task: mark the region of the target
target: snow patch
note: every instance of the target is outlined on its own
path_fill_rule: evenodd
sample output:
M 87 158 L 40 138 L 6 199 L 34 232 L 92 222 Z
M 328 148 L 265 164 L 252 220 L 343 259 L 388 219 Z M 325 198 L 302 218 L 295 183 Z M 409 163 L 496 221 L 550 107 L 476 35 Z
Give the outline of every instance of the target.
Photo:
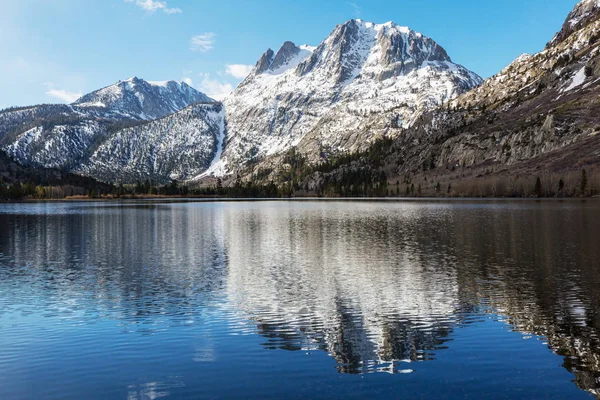
M 585 66 L 584 66 L 576 73 L 572 79 L 572 80 L 568 87 L 567 87 L 561 92 L 566 92 L 576 88 L 582 85 L 584 82 L 586 78 L 585 70 Z
M 176 83 L 178 82 L 170 81 L 147 81 L 150 85 L 154 86 L 165 87 L 163 88 L 168 88 L 170 82 L 178 84 Z
M 267 75 L 280 75 L 291 69 L 295 68 L 297 66 L 311 55 L 313 54 L 314 48 L 305 45 L 303 49 L 301 45 L 299 53 L 292 58 L 286 63 L 280 67 L 275 70 L 269 70 L 264 73 Z
M 217 149 L 212 161 L 208 169 L 203 173 L 192 179 L 193 182 L 207 176 L 223 176 L 227 173 L 225 168 L 226 164 L 221 157 L 224 144 L 225 140 L 225 112 L 224 108 L 219 112 L 212 116 L 213 119 L 218 118 L 219 127 L 219 131 L 217 137 Z
M 104 108 L 108 107 L 103 103 L 98 101 L 96 102 L 91 102 L 81 103 L 77 104 L 77 106 L 82 107 L 91 107 Z

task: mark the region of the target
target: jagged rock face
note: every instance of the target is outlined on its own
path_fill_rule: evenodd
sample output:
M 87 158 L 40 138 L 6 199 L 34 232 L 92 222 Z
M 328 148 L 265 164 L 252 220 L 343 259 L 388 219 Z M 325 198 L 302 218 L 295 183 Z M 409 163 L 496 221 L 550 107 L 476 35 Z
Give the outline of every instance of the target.
M 559 101 L 560 97 L 582 88 L 593 79 L 596 58 L 600 51 L 600 8 L 598 0 L 585 0 L 577 5 L 569 15 L 562 29 L 542 52 L 532 55 L 523 54 L 498 74 L 488 79 L 477 88 L 457 98 L 453 105 L 460 107 L 482 105 L 507 110 L 513 107 L 524 97 L 533 97 L 550 90 L 556 90 L 558 93 L 552 101 Z M 589 72 L 593 76 L 585 77 L 585 71 L 586 67 L 590 68 Z
M 287 40 L 282 46 L 275 56 L 272 63 L 269 68 L 272 70 L 276 70 L 286 65 L 302 50 L 293 43 Z
M 313 158 L 318 158 L 322 150 L 353 150 L 366 147 L 377 135 L 370 131 L 367 122 L 371 115 L 393 111 L 396 115 L 395 122 L 386 128 L 411 126 L 421 113 L 430 110 L 480 84 L 481 78 L 459 65 L 453 63 L 444 50 L 432 40 L 416 32 L 392 23 L 377 25 L 359 20 L 353 20 L 339 26 L 317 47 L 299 46 L 287 41 L 276 54 L 270 50 L 261 57 L 253 71 L 225 102 L 227 119 L 227 144 L 223 156 L 221 173 L 231 172 L 243 166 L 246 161 L 283 152 L 294 146 L 306 151 Z
M 338 148 L 350 148 L 352 141 L 367 137 L 393 136 L 390 132 L 397 131 L 396 139 L 389 148 L 382 168 L 388 176 L 416 178 L 425 174 L 446 176 L 450 181 L 475 171 L 471 178 L 476 179 L 479 173 L 494 170 L 499 174 L 518 176 L 556 171 L 577 171 L 589 164 L 595 164 L 600 156 L 600 120 L 600 8 L 597 1 L 587 0 L 577 5 L 564 26 L 575 27 L 564 30 L 542 52 L 532 55 L 522 55 L 498 74 L 440 107 L 420 115 L 408 126 L 403 126 L 398 109 L 389 109 L 367 115 L 350 128 L 346 135 L 337 137 Z M 314 128 L 300 140 L 296 148 L 305 154 L 320 152 L 328 138 L 327 133 L 335 127 L 331 119 L 322 118 L 319 122 L 319 128 Z M 378 169 L 365 158 L 342 166 L 328 174 L 315 174 L 299 185 L 317 193 L 327 179 L 342 174 L 344 169 Z M 282 156 L 273 156 L 246 170 L 243 179 L 249 179 L 269 173 L 266 179 L 275 180 L 285 172 Z
M 77 100 L 73 105 L 85 108 L 97 108 L 109 110 L 127 117 L 148 120 L 159 118 L 178 111 L 192 104 L 203 102 L 214 102 L 212 99 L 183 82 L 168 81 L 164 82 L 148 82 L 136 77 L 124 81 L 120 81 L 115 84 L 88 94 Z
M 7 154 L 20 163 L 27 166 L 58 169 L 85 174 L 106 181 L 132 182 L 149 179 L 159 183 L 167 183 L 172 179 L 187 179 L 197 175 L 209 166 L 223 140 L 224 117 L 221 103 L 206 103 L 210 98 L 183 83 L 170 82 L 150 83 L 137 78 L 132 78 L 84 96 L 72 105 L 45 105 L 0 111 L 0 146 Z
M 583 0 L 574 7 L 573 11 L 568 16 L 562 28 L 555 36 L 552 41 L 548 44 L 547 48 L 555 46 L 570 36 L 574 32 L 584 27 L 597 18 L 597 14 L 600 9 L 600 0 Z
M 365 51 L 368 51 L 368 46 L 370 41 L 369 32 L 365 30 L 360 30 L 362 23 L 352 20 L 347 23 L 338 26 L 330 36 L 322 43 L 317 48 L 307 62 L 301 64 L 298 69 L 298 74 L 302 76 L 306 76 L 317 69 L 329 71 L 332 75 L 334 83 L 338 84 L 343 82 L 350 78 L 355 69 L 363 62 Z
M 433 160 L 436 167 L 473 166 L 484 163 L 493 163 L 513 168 L 524 163 L 535 165 L 535 159 L 567 149 L 569 156 L 558 156 L 553 164 L 560 168 L 571 167 L 589 157 L 589 151 L 577 144 L 591 142 L 600 130 L 600 77 L 600 7 L 598 1 L 584 0 L 569 15 L 562 29 L 542 52 L 532 55 L 522 55 L 498 74 L 488 79 L 480 86 L 460 96 L 445 107 L 429 113 L 417 124 L 402 134 L 397 143 L 397 158 L 405 161 L 397 172 L 404 173 L 418 170 L 422 161 Z M 378 119 L 391 119 L 392 115 L 380 115 Z
M 432 40 L 407 28 L 397 26 L 392 23 L 380 25 L 375 25 L 357 20 L 351 20 L 345 24 L 338 26 L 330 36 L 319 46 L 308 60 L 299 66 L 298 71 L 299 75 L 305 75 L 317 68 L 334 72 L 336 84 L 351 78 L 357 69 L 361 68 L 366 61 L 370 61 L 365 72 L 376 75 L 378 69 L 382 69 L 386 73 L 377 76 L 383 80 L 391 77 L 409 73 L 414 70 L 421 67 L 425 61 L 452 62 L 445 50 Z M 373 47 L 378 54 L 370 60 L 366 59 L 371 55 Z
M 188 180 L 200 174 L 208 168 L 214 157 L 221 142 L 224 129 L 224 116 L 222 104 L 214 103 L 212 104 L 197 104 L 164 118 L 117 131 L 104 140 L 84 163 L 77 168 L 77 172 L 105 181 L 127 183 L 133 183 L 148 179 L 157 183 L 166 183 L 172 180 Z
M 383 54 L 382 61 L 385 66 L 390 67 L 387 73 L 398 74 L 407 73 L 419 67 L 426 61 L 452 62 L 444 49 L 432 40 L 421 36 L 413 31 L 410 31 L 406 34 L 399 32 L 394 32 L 388 35 L 383 29 L 378 36 L 378 40 Z M 388 77 L 384 75 L 380 78 L 386 79 Z
M 270 68 L 273 61 L 273 57 L 274 53 L 272 49 L 268 49 L 261 57 L 257 63 L 255 69 L 255 73 L 259 74 L 264 72 L 268 70 Z

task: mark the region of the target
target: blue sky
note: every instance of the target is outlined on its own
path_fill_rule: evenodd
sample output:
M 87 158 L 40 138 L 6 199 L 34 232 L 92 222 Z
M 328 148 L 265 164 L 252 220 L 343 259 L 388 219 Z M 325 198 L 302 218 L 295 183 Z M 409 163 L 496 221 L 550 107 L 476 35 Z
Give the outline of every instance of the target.
M 578 0 L 393 0 L 130 0 L 0 0 L 0 107 L 70 101 L 79 94 L 88 92 L 134 75 L 149 80 L 185 80 L 210 95 L 219 96 L 233 89 L 247 70 L 267 48 L 277 49 L 285 39 L 300 44 L 317 45 L 340 23 L 353 18 L 382 23 L 390 20 L 412 28 L 432 38 L 445 48 L 452 59 L 485 77 L 493 75 L 523 52 L 539 52 L 559 28 Z

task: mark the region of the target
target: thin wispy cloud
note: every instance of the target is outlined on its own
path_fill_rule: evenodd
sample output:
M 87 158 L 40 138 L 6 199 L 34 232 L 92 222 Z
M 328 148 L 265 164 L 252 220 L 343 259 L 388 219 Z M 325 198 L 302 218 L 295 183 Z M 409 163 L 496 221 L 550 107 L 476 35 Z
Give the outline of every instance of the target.
M 231 76 L 238 79 L 243 79 L 247 77 L 250 73 L 252 71 L 253 67 L 252 65 L 238 64 L 230 64 L 226 65 L 226 73 Z
M 359 5 L 353 2 L 348 2 L 347 4 L 353 9 L 353 13 L 355 18 L 360 18 L 362 9 L 361 8 Z
M 175 14 L 183 12 L 178 8 L 170 8 L 165 1 L 153 0 L 125 0 L 125 2 L 131 3 L 135 3 L 138 7 L 148 12 L 149 13 L 153 13 L 157 11 L 162 11 L 167 14 Z
M 216 34 L 212 32 L 207 32 L 202 34 L 193 36 L 190 40 L 190 49 L 193 51 L 203 52 L 207 52 L 214 48 L 215 38 L 216 38 Z
M 70 92 L 65 90 L 59 89 L 49 89 L 46 93 L 46 94 L 59 100 L 62 102 L 67 103 L 72 103 L 74 102 L 81 97 L 82 97 L 82 93 Z

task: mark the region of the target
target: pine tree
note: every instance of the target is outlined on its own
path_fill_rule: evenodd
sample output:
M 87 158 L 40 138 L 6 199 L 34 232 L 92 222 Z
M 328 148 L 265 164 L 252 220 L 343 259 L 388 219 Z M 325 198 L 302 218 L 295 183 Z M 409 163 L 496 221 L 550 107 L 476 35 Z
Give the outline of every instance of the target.
M 540 177 L 537 177 L 536 180 L 534 190 L 534 192 L 537 197 L 541 197 L 542 189 Z
M 581 195 L 585 195 L 585 194 L 587 187 L 588 180 L 587 179 L 587 173 L 585 169 L 582 169 L 581 178 L 580 188 L 581 190 Z

